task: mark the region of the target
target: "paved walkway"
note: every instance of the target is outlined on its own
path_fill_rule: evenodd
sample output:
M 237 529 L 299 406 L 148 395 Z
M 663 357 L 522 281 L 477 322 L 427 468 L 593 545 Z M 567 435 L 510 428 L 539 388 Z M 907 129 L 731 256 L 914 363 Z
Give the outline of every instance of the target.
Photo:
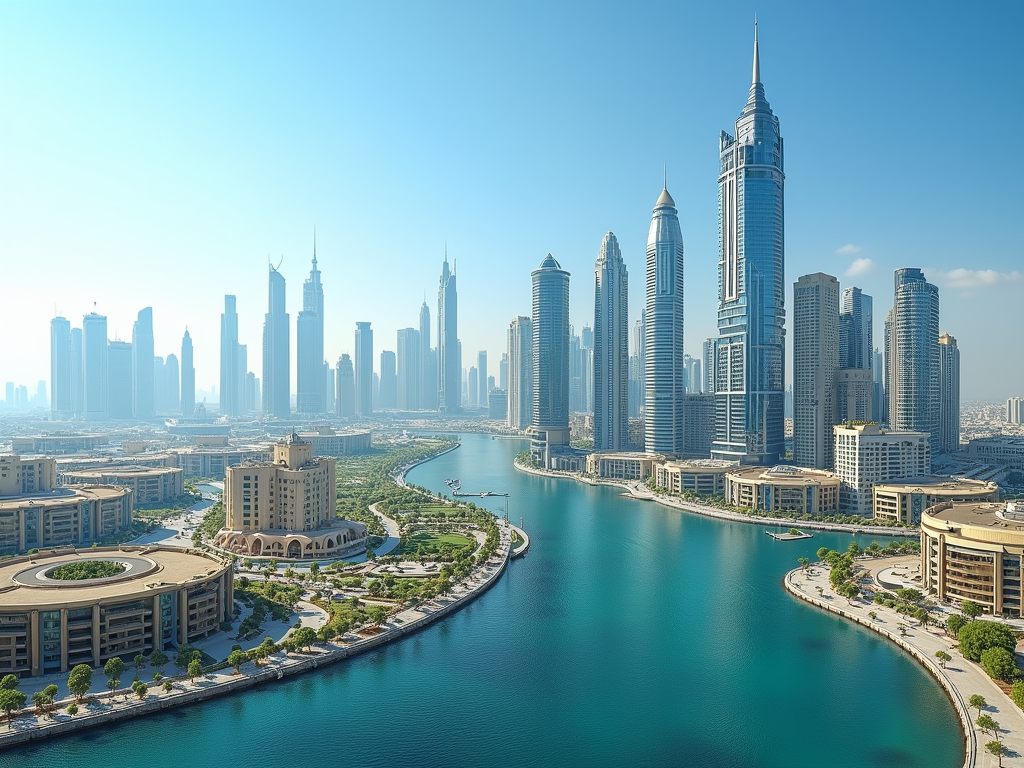
M 1001 761 L 1006 768 L 1024 767 L 1024 714 L 978 665 L 963 658 L 956 649 L 956 642 L 939 627 L 923 627 L 890 609 L 859 598 L 851 602 L 833 592 L 828 580 L 830 569 L 825 564 L 817 563 L 804 572 L 799 568 L 785 575 L 785 585 L 788 591 L 800 598 L 857 621 L 911 651 L 948 690 L 962 718 L 966 717 L 970 729 L 965 766 L 981 768 L 996 768 L 997 759 L 985 751 L 984 746 L 992 737 L 979 731 L 973 724 L 978 715 L 976 709 L 965 709 L 964 705 L 974 693 L 982 695 L 988 704 L 984 711 L 1000 724 L 1002 740 L 1011 753 Z M 908 558 L 882 558 L 871 560 L 858 560 L 857 564 L 872 573 L 906 562 Z M 940 650 L 948 653 L 954 658 L 943 670 L 934 655 Z M 900 625 L 907 627 L 905 637 L 899 634 Z M 877 615 L 873 620 L 869 615 L 872 611 Z M 943 608 L 943 621 L 948 610 Z

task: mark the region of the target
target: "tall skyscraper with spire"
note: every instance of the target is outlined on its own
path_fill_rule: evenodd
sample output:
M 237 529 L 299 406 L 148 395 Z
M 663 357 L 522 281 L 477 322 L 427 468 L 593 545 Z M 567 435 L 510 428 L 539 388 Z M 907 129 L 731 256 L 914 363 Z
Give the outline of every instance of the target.
M 238 339 L 238 316 L 236 310 L 236 296 L 226 294 L 224 311 L 221 316 L 220 371 L 219 411 L 222 416 L 240 416 L 244 411 L 244 405 L 242 400 L 243 386 L 246 371 L 244 366 L 240 366 L 240 353 Z
M 645 449 L 647 453 L 680 454 L 684 452 L 684 404 L 685 396 L 684 341 L 684 251 L 680 225 L 676 208 L 666 184 L 654 207 L 647 245 L 646 263 L 645 394 Z
M 133 327 L 131 351 L 132 361 L 132 410 L 135 419 L 151 419 L 155 416 L 154 335 L 152 308 L 148 307 L 139 311 L 136 322 Z
M 457 311 L 457 287 L 455 270 L 449 268 L 446 249 L 439 283 L 438 300 L 438 342 L 437 353 L 439 377 L 438 398 L 438 408 L 441 413 L 453 413 L 461 410 L 461 357 L 458 350 Z
M 184 417 L 191 417 L 195 412 L 195 372 L 193 356 L 193 346 L 191 337 L 186 327 L 182 341 L 180 366 L 181 370 L 181 412 Z
M 628 339 L 628 275 L 616 237 L 612 232 L 607 232 L 602 242 L 595 266 L 595 322 L 593 331 L 594 405 L 594 449 L 619 451 L 626 448 L 628 441 L 628 408 L 629 404 L 628 373 L 629 360 Z
M 279 419 L 287 419 L 290 414 L 290 319 L 286 309 L 285 293 L 286 281 L 276 268 L 269 265 L 269 301 L 263 332 L 262 411 Z
M 315 235 L 311 275 L 303 284 L 303 308 L 297 319 L 297 410 L 301 413 L 319 414 L 327 412 L 326 385 L 323 372 L 324 352 L 324 299 L 320 273 L 317 266 Z
M 723 131 L 720 137 L 719 209 L 719 281 L 718 336 L 714 351 L 714 388 L 716 395 L 716 439 L 712 445 L 712 457 L 748 464 L 774 464 L 784 455 L 785 286 L 784 279 L 784 155 L 778 120 L 770 108 L 760 76 L 758 39 L 755 25 L 752 81 L 747 102 L 735 124 L 735 137 Z

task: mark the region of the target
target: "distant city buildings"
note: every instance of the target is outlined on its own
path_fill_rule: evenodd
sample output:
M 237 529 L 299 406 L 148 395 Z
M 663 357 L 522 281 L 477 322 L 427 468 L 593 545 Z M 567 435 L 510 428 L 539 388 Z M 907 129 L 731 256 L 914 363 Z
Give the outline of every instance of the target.
M 244 407 L 240 393 L 244 392 L 244 378 L 246 371 L 245 367 L 240 367 L 240 352 L 238 340 L 238 318 L 236 308 L 236 296 L 226 294 L 224 311 L 221 316 L 220 365 L 220 388 L 219 393 L 220 401 L 219 408 L 222 415 L 230 417 L 243 415 Z
M 509 369 L 507 423 L 510 428 L 525 431 L 531 424 L 533 413 L 533 326 L 531 317 L 520 316 L 511 321 L 508 333 L 508 353 Z
M 290 372 L 291 368 L 290 345 L 290 318 L 286 310 L 286 280 L 274 266 L 268 265 L 268 311 L 265 317 L 263 333 L 262 383 L 261 406 L 264 413 L 279 419 L 287 419 L 291 412 Z
M 336 406 L 336 415 L 343 418 L 352 418 L 355 414 L 355 378 L 354 365 L 349 354 L 341 354 L 336 367 L 336 377 L 337 381 L 336 390 L 337 401 Z
M 609 231 L 602 241 L 595 267 L 595 322 L 593 332 L 593 355 L 594 447 L 598 450 L 622 451 L 628 446 L 629 375 L 628 275 L 616 237 Z
M 315 242 L 310 277 L 303 283 L 303 308 L 297 319 L 297 391 L 296 403 L 298 412 L 308 414 L 318 414 L 326 412 L 325 378 L 323 373 L 324 351 L 324 296 L 320 272 L 317 266 Z
M 195 410 L 195 372 L 193 356 L 193 346 L 191 336 L 186 328 L 182 341 L 181 350 L 181 414 L 186 417 L 191 417 Z
M 69 321 L 63 317 L 57 316 L 51 322 L 51 373 L 50 377 L 51 405 L 51 419 L 55 421 L 73 418 L 75 414 L 73 407 L 72 392 L 72 367 L 71 326 Z
M 955 337 L 942 332 L 938 337 L 939 363 L 939 403 L 938 426 L 938 453 L 948 453 L 960 450 L 960 357 Z
M 423 394 L 420 377 L 424 371 L 421 362 L 422 345 L 419 331 L 414 328 L 406 328 L 397 331 L 397 408 L 401 410 L 416 410 L 421 408 L 421 398 Z
M 380 354 L 380 369 L 379 408 L 385 410 L 392 410 L 397 407 L 398 391 L 397 365 L 395 351 L 383 350 Z
M 455 413 L 461 409 L 461 355 L 458 338 L 457 283 L 454 269 L 449 268 L 446 250 L 439 283 L 438 296 L 438 338 L 437 355 L 439 376 L 438 395 L 439 410 L 443 413 Z
M 375 374 L 373 368 L 373 335 L 370 322 L 357 322 L 355 336 L 355 389 L 354 394 L 356 415 L 365 417 L 371 415 L 373 411 L 373 382 Z
M 141 420 L 152 419 L 155 415 L 154 336 L 152 308 L 148 307 L 139 311 L 133 330 L 131 347 L 132 367 L 131 377 L 132 407 L 134 418 Z
M 82 368 L 83 390 L 83 418 L 88 421 L 104 421 L 109 418 L 107 317 L 91 312 L 83 318 L 82 336 L 83 340 Z

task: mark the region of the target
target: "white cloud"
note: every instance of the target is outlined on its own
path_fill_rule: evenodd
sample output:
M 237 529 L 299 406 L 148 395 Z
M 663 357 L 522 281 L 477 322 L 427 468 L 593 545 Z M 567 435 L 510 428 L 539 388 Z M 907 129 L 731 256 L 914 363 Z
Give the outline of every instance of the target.
M 845 277 L 855 277 L 867 274 L 875 269 L 875 264 L 871 258 L 859 258 L 854 260 L 850 267 L 845 273 Z
M 995 286 L 1001 283 L 1019 281 L 1022 277 L 1021 273 L 1017 271 L 1002 273 L 992 269 L 976 270 L 957 268 L 949 271 L 945 271 L 934 269 L 925 269 L 928 278 L 941 286 L 957 289 L 965 289 L 986 288 Z
M 837 249 L 835 253 L 843 256 L 854 255 L 862 251 L 862 247 L 849 243 Z

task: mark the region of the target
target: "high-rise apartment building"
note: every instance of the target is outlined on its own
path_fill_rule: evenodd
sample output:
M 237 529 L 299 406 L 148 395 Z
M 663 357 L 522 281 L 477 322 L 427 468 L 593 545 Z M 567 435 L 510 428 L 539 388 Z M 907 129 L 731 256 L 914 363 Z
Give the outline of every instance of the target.
M 438 298 L 438 339 L 437 354 L 439 381 L 438 392 L 439 410 L 443 413 L 457 413 L 461 407 L 461 355 L 459 348 L 457 325 L 457 286 L 455 270 L 449 268 L 446 250 L 439 283 Z
M 420 399 L 422 393 L 420 376 L 422 372 L 422 368 L 420 360 L 421 342 L 419 331 L 414 328 L 407 328 L 397 331 L 397 408 L 401 410 L 416 410 L 421 408 Z
M 355 414 L 365 417 L 371 415 L 373 410 L 373 381 L 374 377 L 373 364 L 373 335 L 370 322 L 357 322 L 355 337 L 355 357 L 354 361 L 355 371 Z
M 943 453 L 957 452 L 960 448 L 960 357 L 955 337 L 942 332 L 938 338 L 940 380 L 939 381 L 939 391 L 938 452 Z
M 288 419 L 290 411 L 290 319 L 286 309 L 286 280 L 271 264 L 268 269 L 268 311 L 265 317 L 263 332 L 263 345 L 261 406 L 264 413 L 279 419 Z
M 603 239 L 595 265 L 595 322 L 593 332 L 593 358 L 594 446 L 596 450 L 622 451 L 628 445 L 629 375 L 628 276 L 616 236 L 608 231 Z
M 82 338 L 83 350 L 82 358 L 83 400 L 82 417 L 88 421 L 102 421 L 107 419 L 109 414 L 107 317 L 94 313 L 83 316 Z M 128 397 L 130 409 L 131 395 L 130 388 Z
M 380 381 L 379 398 L 377 407 L 388 410 L 395 409 L 397 405 L 398 384 L 396 355 L 394 351 L 384 350 L 380 352 Z
M 646 309 L 641 311 L 641 318 L 635 321 L 631 335 L 631 348 L 629 376 L 629 418 L 638 418 L 643 415 L 645 399 L 645 365 Z
M 872 331 L 873 305 L 872 297 L 863 293 L 859 287 L 850 287 L 842 290 L 839 323 L 839 367 L 853 369 L 872 369 L 873 337 Z
M 220 397 L 219 409 L 222 416 L 240 416 L 244 411 L 244 404 L 242 400 L 243 385 L 246 369 L 239 367 L 238 318 L 236 308 L 236 297 L 232 295 L 225 295 L 225 309 L 221 316 L 220 367 Z
M 478 384 L 478 403 L 480 407 L 486 408 L 488 403 L 488 376 L 487 355 L 487 351 L 479 351 L 477 358 Z
M 645 449 L 647 453 L 674 455 L 683 453 L 685 384 L 684 377 L 684 251 L 680 225 L 674 201 L 665 187 L 654 206 L 647 244 L 646 265 L 645 406 Z
M 71 324 L 66 318 L 58 316 L 51 321 L 51 375 L 50 379 L 51 401 L 51 420 L 64 420 L 73 417 L 71 382 L 72 382 L 71 359 Z
M 240 404 L 241 414 L 246 414 L 250 409 L 254 407 L 252 397 L 250 396 L 253 390 L 248 379 L 248 368 L 247 345 L 241 344 L 236 344 L 237 360 L 236 368 L 237 372 L 235 402 Z
M 164 412 L 176 412 L 180 405 L 180 374 L 178 357 L 172 353 L 167 356 L 164 363 L 165 377 L 165 400 L 163 406 Z
M 703 381 L 703 392 L 707 394 L 713 394 L 715 385 L 714 380 L 714 362 L 715 338 L 708 338 L 702 343 Z
M 836 410 L 835 423 L 840 424 L 850 421 L 874 421 L 874 385 L 872 381 L 873 370 L 861 369 L 848 369 L 840 368 L 836 373 L 835 379 L 836 383 L 835 406 Z
M 133 354 L 133 344 L 115 340 L 108 343 L 107 361 L 108 365 L 108 418 L 113 419 L 120 419 L 129 420 L 133 418 L 133 392 L 135 392 L 133 381 L 137 361 Z
M 508 375 L 508 353 L 503 351 L 499 363 L 499 374 L 497 382 L 497 388 L 507 393 Z
M 350 418 L 355 415 L 355 378 L 353 362 L 349 354 L 343 354 L 339 358 L 336 369 L 337 383 L 336 387 L 337 397 L 336 414 L 340 417 Z
M 894 431 L 924 431 L 932 436 L 932 454 L 938 453 L 939 446 L 940 379 L 939 338 L 939 299 L 937 286 L 927 282 L 922 270 L 914 268 L 904 268 L 895 271 L 895 295 L 887 343 L 891 348 L 889 356 L 890 373 L 889 424 Z
M 1024 400 L 1020 397 L 1010 397 L 1006 403 L 1006 422 L 1012 424 L 1020 424 L 1024 423 Z
M 794 409 L 793 436 L 793 460 L 797 466 L 820 469 L 831 468 L 834 437 L 831 429 L 836 422 L 834 398 L 840 350 L 839 282 L 835 277 L 820 272 L 799 277 L 794 286 L 794 374 L 793 387 Z
M 471 366 L 467 375 L 467 405 L 471 408 L 476 408 L 479 404 L 478 397 L 479 393 L 478 370 L 475 366 Z
M 523 431 L 530 426 L 532 419 L 533 395 L 533 330 L 531 317 L 520 316 L 511 321 L 508 333 L 508 360 L 509 364 L 507 425 L 512 428 Z
M 784 272 L 784 151 L 778 120 L 767 101 L 760 77 L 758 40 L 755 27 L 753 70 L 748 99 L 735 125 L 735 137 L 723 131 L 720 137 L 719 208 L 719 281 L 718 336 L 714 354 L 714 390 L 716 394 L 716 437 L 712 457 L 752 464 L 775 464 L 784 453 L 785 297 Z
M 133 327 L 131 348 L 132 354 L 132 392 L 133 414 L 136 419 L 152 419 L 155 414 L 154 345 L 154 336 L 152 308 L 147 306 L 139 312 Z
M 192 417 L 195 410 L 195 371 L 193 357 L 193 346 L 191 337 L 186 327 L 182 341 L 181 350 L 181 395 L 180 404 L 182 416 Z
M 928 475 L 931 471 L 930 434 L 923 432 L 884 432 L 875 424 L 834 426 L 835 445 L 834 450 L 835 473 L 840 479 L 840 512 L 844 514 L 858 514 L 869 518 L 873 513 L 872 490 L 875 484 L 887 481 Z
M 570 443 L 569 418 L 569 273 L 562 268 L 549 252 L 538 269 L 532 271 L 533 393 L 531 432 L 531 453 L 546 467 L 551 467 L 553 450 Z
M 324 377 L 322 367 L 324 359 L 324 297 L 320 271 L 318 269 L 314 239 L 314 250 L 310 275 L 303 285 L 303 308 L 297 319 L 297 410 L 301 413 L 316 414 L 325 413 L 327 409 Z
M 436 367 L 436 359 L 434 351 L 431 347 L 431 330 L 430 309 L 425 299 L 419 312 L 419 341 L 420 347 L 418 357 L 419 370 L 418 375 L 418 382 L 419 392 L 417 398 L 417 407 L 426 410 L 437 410 L 438 388 L 438 377 Z
M 167 386 L 167 371 L 164 358 L 160 356 L 154 356 L 153 361 L 153 376 L 154 408 L 157 413 L 164 412 L 168 395 Z

